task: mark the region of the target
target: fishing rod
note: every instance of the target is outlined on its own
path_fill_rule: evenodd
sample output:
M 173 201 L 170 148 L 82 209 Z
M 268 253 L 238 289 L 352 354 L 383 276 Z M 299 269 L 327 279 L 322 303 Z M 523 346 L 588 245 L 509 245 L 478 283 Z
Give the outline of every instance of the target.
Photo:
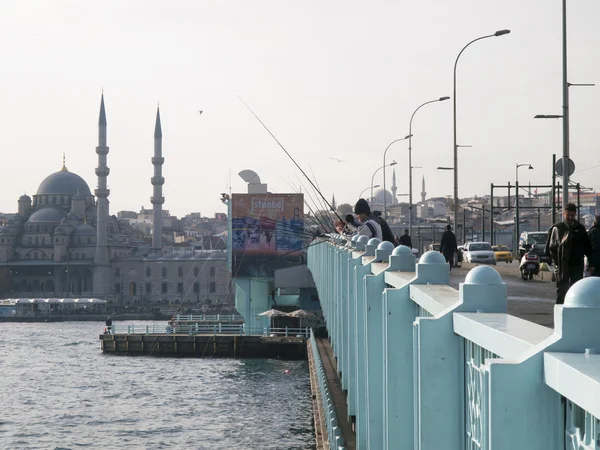
M 310 170 L 316 185 L 319 190 L 321 189 L 317 179 L 313 171 L 311 166 L 309 164 L 309 168 Z M 331 218 L 331 217 L 328 213 L 326 217 L 327 217 L 330 221 L 334 231 L 335 229 L 335 224 Z M 329 208 L 335 213 L 332 206 Z M 324 206 L 323 210 L 326 211 L 328 210 Z
M 322 235 L 323 239 L 317 242 L 310 242 L 312 243 L 306 245 L 299 249 L 294 250 L 277 256 L 261 262 L 254 265 L 251 267 L 256 267 L 276 260 L 291 254 L 294 253 L 300 252 L 300 251 L 304 252 L 306 250 L 310 247 L 328 242 L 331 242 L 329 238 L 324 238 Z
M 320 218 L 321 222 L 325 224 L 323 227 L 325 231 L 332 232 L 335 230 L 335 225 L 329 214 L 327 207 L 323 208 L 323 206 L 320 207 L 317 201 L 313 197 L 310 192 L 310 190 L 306 188 L 302 182 L 298 176 L 298 181 L 305 190 L 308 197 L 313 203 L 317 211 L 313 211 L 315 218 Z
M 317 192 L 324 201 L 327 206 L 333 211 L 340 221 L 344 221 L 342 219 L 332 207 L 320 191 L 316 187 L 312 180 L 308 177 L 304 171 L 280 142 L 246 102 L 237 94 L 238 99 L 242 102 L 253 115 L 271 136 L 291 160 L 309 182 Z
M 317 220 L 315 211 L 313 210 L 311 206 L 306 199 L 303 199 L 304 203 L 308 208 L 313 217 L 311 217 L 308 215 L 305 217 L 309 218 L 315 223 L 319 226 L 323 227 L 324 231 L 326 228 L 322 222 L 321 222 Z M 298 188 L 295 187 L 291 181 L 291 177 L 289 181 L 285 179 L 286 178 L 281 177 L 292 189 L 295 192 L 299 194 Z

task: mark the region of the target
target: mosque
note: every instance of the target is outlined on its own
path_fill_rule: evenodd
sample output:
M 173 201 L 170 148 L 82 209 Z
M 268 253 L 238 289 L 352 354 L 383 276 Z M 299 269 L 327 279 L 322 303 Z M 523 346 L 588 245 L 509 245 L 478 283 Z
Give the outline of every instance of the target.
M 233 300 L 226 252 L 208 251 L 180 255 L 170 254 L 162 246 L 162 187 L 165 180 L 162 176 L 162 127 L 158 108 L 155 122 L 152 187 L 153 223 L 151 246 L 136 236 L 128 226 L 109 214 L 107 179 L 110 171 L 107 165 L 107 125 L 103 94 L 100 102 L 98 145 L 96 149 L 99 164 L 95 171 L 98 187 L 93 193 L 83 178 L 67 169 L 64 158 L 61 170 L 47 176 L 40 184 L 33 198 L 25 194 L 18 199 L 18 212 L 0 228 L 0 297 L 99 297 L 118 304 L 164 301 L 190 301 L 222 304 Z

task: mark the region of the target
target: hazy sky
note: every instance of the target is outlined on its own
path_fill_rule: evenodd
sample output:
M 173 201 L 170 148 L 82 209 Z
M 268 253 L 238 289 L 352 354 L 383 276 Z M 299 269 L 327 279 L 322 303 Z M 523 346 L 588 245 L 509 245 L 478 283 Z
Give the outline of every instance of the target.
M 246 185 L 236 174 L 245 168 L 256 171 L 273 192 L 291 192 L 288 182 L 299 186 L 299 172 L 237 98 L 237 93 L 250 105 L 306 171 L 312 169 L 326 198 L 335 193 L 337 201 L 354 203 L 360 191 L 368 187 L 389 142 L 407 134 L 411 114 L 420 103 L 452 93 L 452 68 L 458 52 L 469 40 L 508 27 L 512 34 L 475 43 L 461 57 L 458 73 L 458 142 L 475 146 L 459 151 L 459 195 L 488 194 L 490 183 L 514 182 L 515 163 L 532 163 L 535 170 L 520 170 L 520 182 L 550 184 L 552 152 L 561 155 L 561 120 L 533 120 L 535 114 L 561 114 L 561 2 L 557 0 L 362 1 L 206 0 L 180 1 L 49 1 L 4 0 L 0 4 L 0 38 L 3 43 L 0 124 L 4 159 L 0 195 L 0 211 L 14 212 L 21 193 L 34 194 L 44 177 L 60 169 L 63 151 L 67 154 L 67 166 L 95 188 L 97 126 L 100 95 L 104 87 L 108 126 L 111 213 L 150 207 L 154 118 L 158 101 L 162 118 L 166 209 L 178 215 L 197 210 L 206 215 L 225 210 L 218 193 L 227 191 L 229 171 L 234 192 L 245 192 Z M 571 88 L 571 153 L 578 170 L 600 165 L 598 111 L 600 95 L 600 3 L 596 0 L 569 1 L 569 81 L 599 84 L 599 88 Z M 436 171 L 436 166 L 452 166 L 452 101 L 422 107 L 413 123 L 413 165 L 424 168 L 414 170 L 414 195 L 418 198 L 423 173 L 426 177 L 428 196 L 452 195 L 452 172 Z M 387 158 L 397 160 L 398 193 L 408 192 L 407 144 L 402 142 L 392 145 Z M 600 188 L 600 167 L 574 174 L 573 178 L 587 186 Z M 380 171 L 374 184 L 383 184 Z

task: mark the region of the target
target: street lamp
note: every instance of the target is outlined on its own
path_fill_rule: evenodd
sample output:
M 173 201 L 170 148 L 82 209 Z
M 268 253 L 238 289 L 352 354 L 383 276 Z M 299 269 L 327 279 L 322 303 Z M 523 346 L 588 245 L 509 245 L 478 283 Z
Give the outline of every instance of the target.
M 379 185 L 373 185 L 375 186 L 370 186 L 364 189 L 360 194 L 358 198 L 362 198 L 362 194 L 367 190 L 371 189 L 372 188 L 377 188 L 381 186 Z
M 409 134 L 403 138 L 400 138 L 393 141 L 387 146 L 384 152 L 383 159 L 383 165 L 385 168 L 386 164 L 386 156 L 387 152 L 391 145 L 395 143 L 396 142 L 402 141 L 410 138 L 412 135 Z M 384 192 L 386 189 L 386 174 L 384 169 L 383 176 L 383 186 Z M 384 196 L 384 219 L 386 216 L 386 206 L 387 200 L 385 194 Z
M 528 166 L 528 170 L 533 170 L 533 166 L 530 164 L 524 163 L 526 164 L 518 164 L 517 162 L 515 172 L 516 176 L 515 193 L 515 245 L 518 246 L 519 244 L 520 232 L 519 234 L 520 229 L 519 224 L 520 220 L 519 213 L 519 207 L 518 205 L 519 195 L 518 172 L 518 168 Z
M 384 165 L 377 169 L 374 173 L 372 177 L 371 186 L 371 208 L 373 205 L 373 199 L 374 201 L 373 193 L 374 185 L 373 187 L 374 178 L 376 174 L 379 170 L 383 169 L 386 167 L 388 167 L 396 165 L 397 163 L 398 162 L 394 161 L 393 162 L 387 165 Z M 384 199 L 386 193 L 384 189 Z
M 409 185 L 409 235 L 412 235 L 412 209 L 413 205 L 412 196 L 412 168 L 412 122 L 415 115 L 419 109 L 426 105 L 433 103 L 440 102 L 450 99 L 447 95 L 434 100 L 428 101 L 420 105 L 413 113 L 410 120 L 409 125 Z
M 457 161 L 458 157 L 457 134 L 457 125 L 456 102 L 456 75 L 457 65 L 460 57 L 466 48 L 477 41 L 489 38 L 502 36 L 510 33 L 510 30 L 498 30 L 493 34 L 480 37 L 473 40 L 463 47 L 463 48 L 459 53 L 456 59 L 454 66 L 453 95 L 453 146 L 454 168 L 454 220 L 456 225 L 458 214 L 458 205 L 459 201 L 458 196 L 458 178 Z M 465 234 L 463 228 L 463 243 L 465 239 Z

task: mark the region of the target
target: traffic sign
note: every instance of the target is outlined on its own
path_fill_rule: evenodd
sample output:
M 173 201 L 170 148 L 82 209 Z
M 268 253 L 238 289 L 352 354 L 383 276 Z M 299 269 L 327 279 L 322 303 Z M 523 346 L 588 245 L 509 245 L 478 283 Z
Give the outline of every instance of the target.
M 557 174 L 558 175 L 562 177 L 563 175 L 563 158 L 562 158 L 558 160 L 557 159 L 555 166 L 555 170 Z M 568 159 L 568 168 L 569 176 L 573 174 L 575 170 L 575 165 L 573 161 L 569 157 Z

